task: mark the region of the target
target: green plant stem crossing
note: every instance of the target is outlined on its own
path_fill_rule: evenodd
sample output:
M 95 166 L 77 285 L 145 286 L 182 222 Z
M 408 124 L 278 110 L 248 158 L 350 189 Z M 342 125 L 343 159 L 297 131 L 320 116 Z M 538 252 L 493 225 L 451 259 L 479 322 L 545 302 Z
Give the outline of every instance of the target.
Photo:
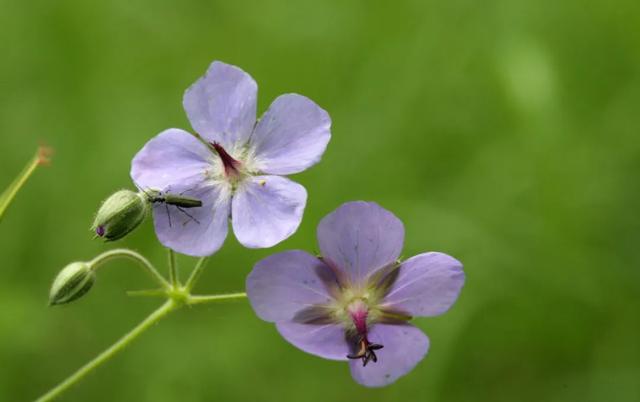
M 167 300 L 140 323 L 112 345 L 46 393 L 36 400 L 36 402 L 52 401 L 81 380 L 88 374 L 118 354 L 148 329 L 165 317 L 173 311 L 185 306 L 246 298 L 247 294 L 243 292 L 214 295 L 191 295 L 191 289 L 195 284 L 203 270 L 206 258 L 200 259 L 185 286 L 181 286 L 178 281 L 174 255 L 170 252 L 169 259 L 171 283 L 167 282 L 164 278 L 147 259 L 137 253 L 127 249 L 116 249 L 101 254 L 89 263 L 94 270 L 111 260 L 119 258 L 126 258 L 136 261 L 157 282 L 161 285 L 161 289 L 156 289 L 134 292 L 134 294 L 146 296 L 164 296 Z
M 171 312 L 178 309 L 184 305 L 203 304 L 213 302 L 246 298 L 246 293 L 240 292 L 238 293 L 216 295 L 185 295 L 186 299 L 176 298 L 170 298 L 165 303 L 152 313 L 143 321 L 108 348 L 52 389 L 35 401 L 38 402 L 44 402 L 53 400 L 81 380 L 88 374 L 116 355 L 130 344 L 148 329 L 165 317 Z

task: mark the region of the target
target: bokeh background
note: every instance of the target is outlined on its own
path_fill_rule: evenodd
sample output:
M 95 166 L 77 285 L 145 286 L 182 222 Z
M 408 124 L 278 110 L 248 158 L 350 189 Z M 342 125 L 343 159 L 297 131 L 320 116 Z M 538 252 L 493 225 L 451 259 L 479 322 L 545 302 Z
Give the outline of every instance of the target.
M 303 354 L 280 338 L 273 326 L 257 319 L 246 301 L 192 308 L 169 317 L 63 397 L 66 401 L 640 401 L 640 222 L 638 215 L 640 156 L 640 4 L 636 0 L 440 1 L 157 1 L 0 0 L 0 188 L 9 183 L 42 141 L 56 149 L 52 166 L 38 171 L 0 224 L 0 401 L 32 401 L 122 335 L 157 305 L 159 300 L 127 298 L 125 291 L 149 286 L 147 278 L 130 262 L 115 263 L 102 271 L 89 296 L 63 308 L 47 308 L 48 285 L 61 267 L 119 245 L 137 249 L 165 270 L 165 251 L 157 244 L 150 220 L 120 244 L 101 244 L 87 230 L 100 201 L 118 188 L 132 187 L 128 174 L 131 158 L 148 139 L 167 127 L 190 128 L 181 106 L 182 93 L 215 59 L 235 64 L 252 74 L 259 85 L 259 113 L 279 94 L 296 91 L 310 97 L 331 113 L 334 136 L 321 163 L 293 178 L 307 187 L 310 196 L 302 226 L 293 237 L 271 250 L 246 250 L 232 236 L 212 259 L 197 289 L 201 292 L 239 291 L 255 261 L 275 251 L 297 248 L 316 250 L 315 227 L 322 217 L 347 200 L 374 200 L 399 215 L 406 227 L 405 256 L 438 249 L 464 261 L 468 281 L 455 307 L 441 317 L 414 320 L 431 337 L 431 351 L 413 372 L 385 389 L 366 389 L 351 381 L 347 365 Z M 195 260 L 182 257 L 181 268 L 187 272 Z

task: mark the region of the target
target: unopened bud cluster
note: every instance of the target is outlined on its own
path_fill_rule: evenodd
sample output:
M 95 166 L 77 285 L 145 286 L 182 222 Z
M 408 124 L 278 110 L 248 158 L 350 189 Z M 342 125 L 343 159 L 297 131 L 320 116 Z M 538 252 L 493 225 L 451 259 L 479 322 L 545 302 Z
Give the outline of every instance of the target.
M 97 236 L 107 241 L 114 241 L 122 238 L 139 226 L 147 214 L 150 202 L 144 192 L 136 192 L 124 189 L 115 192 L 102 203 L 93 222 L 92 229 Z M 85 295 L 92 287 L 95 281 L 95 272 L 90 262 L 73 262 L 61 270 L 55 279 L 50 290 L 49 305 L 57 305 L 69 303 Z

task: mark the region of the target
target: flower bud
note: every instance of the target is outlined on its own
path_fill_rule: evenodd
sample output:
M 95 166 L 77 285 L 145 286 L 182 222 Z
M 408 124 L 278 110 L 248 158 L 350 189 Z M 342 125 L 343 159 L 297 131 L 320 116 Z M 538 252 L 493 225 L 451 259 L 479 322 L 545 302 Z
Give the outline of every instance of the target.
M 102 204 L 96 215 L 92 228 L 95 232 L 97 236 L 103 238 L 107 241 L 112 241 L 120 239 L 136 228 L 144 219 L 147 213 L 148 207 L 148 201 L 146 197 L 143 193 L 138 193 L 128 190 L 119 190 L 106 199 Z
M 62 269 L 55 279 L 50 290 L 49 301 L 49 305 L 56 305 L 69 303 L 81 297 L 91 289 L 95 280 L 95 273 L 90 268 L 89 264 L 85 262 L 73 262 Z

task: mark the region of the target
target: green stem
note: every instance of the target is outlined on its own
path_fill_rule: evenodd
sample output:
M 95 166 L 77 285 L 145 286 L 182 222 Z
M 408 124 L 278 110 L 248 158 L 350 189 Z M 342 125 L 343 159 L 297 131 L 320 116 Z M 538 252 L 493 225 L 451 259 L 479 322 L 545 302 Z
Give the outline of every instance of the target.
M 169 274 L 170 282 L 173 288 L 177 288 L 179 284 L 179 280 L 177 270 L 176 257 L 174 252 L 172 249 L 168 248 L 168 255 L 169 267 L 170 269 Z
M 202 304 L 215 302 L 228 300 L 232 300 L 246 298 L 247 294 L 243 292 L 236 293 L 216 295 L 195 295 L 189 296 L 186 302 L 190 305 Z
M 39 165 L 45 163 L 46 159 L 43 153 L 45 152 L 43 148 L 39 148 L 35 156 L 31 159 L 23 170 L 9 186 L 0 196 L 0 220 L 1 220 L 8 207 L 12 202 L 16 195 L 26 182 L 31 176 Z
M 165 289 L 169 289 L 170 285 L 146 258 L 138 253 L 127 249 L 115 249 L 103 253 L 94 258 L 89 264 L 94 271 L 99 267 L 114 259 L 123 258 L 132 260 L 136 262 L 157 282 Z
M 126 292 L 128 296 L 137 297 L 167 297 L 167 290 L 163 289 L 144 289 L 142 290 L 138 290 L 128 291 Z
M 137 326 L 111 346 L 48 392 L 35 401 L 38 402 L 52 401 L 95 369 L 112 358 L 153 325 L 179 306 L 173 300 L 169 300 L 156 310 Z
M 197 282 L 203 271 L 207 261 L 209 257 L 201 257 L 198 261 L 195 267 L 191 273 L 185 284 L 185 290 L 189 292 L 191 291 Z

